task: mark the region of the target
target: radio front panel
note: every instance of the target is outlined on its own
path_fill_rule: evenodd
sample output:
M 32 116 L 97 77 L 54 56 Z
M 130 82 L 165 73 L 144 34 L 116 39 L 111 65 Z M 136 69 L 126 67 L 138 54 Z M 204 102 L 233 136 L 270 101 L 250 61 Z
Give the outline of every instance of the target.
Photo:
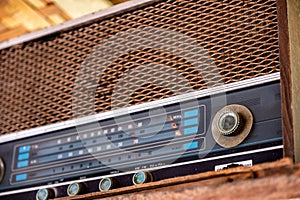
M 242 105 L 248 108 L 253 115 L 253 123 L 250 133 L 242 143 L 232 148 L 225 148 L 218 144 L 212 136 L 212 120 L 218 110 L 222 109 L 223 105 L 213 105 L 211 96 L 204 96 L 189 100 L 166 103 L 162 106 L 158 105 L 149 109 L 142 109 L 137 112 L 130 112 L 126 115 L 111 116 L 101 120 L 64 128 L 30 137 L 4 143 L 0 147 L 1 156 L 5 163 L 5 174 L 0 187 L 1 193 L 5 194 L 11 190 L 21 190 L 25 188 L 53 184 L 63 184 L 72 181 L 78 181 L 114 176 L 121 177 L 139 170 L 155 172 L 167 168 L 173 168 L 178 165 L 192 165 L 194 168 L 184 167 L 176 173 L 158 173 L 154 176 L 155 180 L 207 170 L 201 163 L 207 159 L 218 160 L 222 156 L 235 158 L 235 154 L 259 150 L 268 156 L 259 158 L 249 154 L 248 158 L 255 164 L 258 160 L 275 160 L 281 157 L 282 144 L 280 98 L 280 85 L 278 81 L 271 82 L 226 92 L 226 101 L 228 105 Z M 120 181 L 119 185 L 129 185 L 128 181 Z M 214 165 L 208 170 L 214 170 Z

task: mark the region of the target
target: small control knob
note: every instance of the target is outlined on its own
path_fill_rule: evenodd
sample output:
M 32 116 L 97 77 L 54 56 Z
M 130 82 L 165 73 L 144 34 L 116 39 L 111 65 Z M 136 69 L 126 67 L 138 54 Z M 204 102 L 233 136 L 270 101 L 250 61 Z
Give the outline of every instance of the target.
M 2 181 L 5 173 L 5 169 L 4 160 L 3 162 L 2 158 L 0 158 L 0 184 Z
M 115 180 L 111 178 L 106 177 L 108 178 L 103 178 L 99 183 L 99 190 L 102 191 L 107 191 L 113 189 L 115 186 Z
M 231 110 L 226 110 L 225 112 L 220 115 L 217 125 L 218 130 L 222 135 L 227 136 L 238 134 L 240 129 L 242 128 L 242 120 L 238 113 L 235 112 Z
M 212 135 L 215 141 L 221 146 L 227 148 L 235 147 L 244 141 L 249 134 L 252 128 L 253 122 L 253 117 L 251 112 L 246 106 L 236 104 L 232 104 L 224 107 L 216 113 L 213 119 L 212 124 Z
M 134 174 L 132 180 L 135 186 L 136 185 L 143 184 L 149 182 L 151 182 L 153 178 L 152 177 L 151 173 L 147 172 L 146 172 L 140 171 L 142 172 L 138 172 Z
M 39 190 L 38 191 L 36 195 L 36 200 L 47 200 L 55 197 L 55 194 L 53 189 L 48 189 L 44 188 Z
M 83 193 L 85 189 L 85 188 L 84 184 L 80 183 L 73 183 L 69 185 L 67 189 L 67 194 L 70 196 L 75 196 Z

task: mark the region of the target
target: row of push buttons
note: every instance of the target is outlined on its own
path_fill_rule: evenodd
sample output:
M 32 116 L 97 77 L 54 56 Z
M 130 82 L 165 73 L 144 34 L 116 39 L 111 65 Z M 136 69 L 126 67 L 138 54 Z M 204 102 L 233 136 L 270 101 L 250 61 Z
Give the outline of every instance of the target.
M 20 147 L 19 146 L 19 150 L 18 159 L 17 168 L 20 168 L 27 167 L 29 163 L 29 159 L 28 161 L 29 158 L 30 146 L 28 145 Z M 23 175 L 22 177 L 24 177 Z

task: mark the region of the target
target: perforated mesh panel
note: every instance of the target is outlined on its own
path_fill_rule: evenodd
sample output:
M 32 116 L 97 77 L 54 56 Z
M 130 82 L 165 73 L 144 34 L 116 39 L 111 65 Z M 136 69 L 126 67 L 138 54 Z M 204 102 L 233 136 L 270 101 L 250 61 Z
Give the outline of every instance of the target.
M 71 119 L 73 118 L 72 103 L 76 76 L 83 62 L 87 65 L 97 66 L 98 59 L 87 59 L 95 47 L 122 31 L 138 28 L 152 27 L 170 30 L 186 35 L 199 43 L 208 53 L 212 62 L 203 64 L 200 72 L 189 62 L 181 56 L 164 50 L 151 47 L 147 47 L 123 54 L 107 66 L 98 66 L 106 69 L 99 80 L 95 95 L 95 111 L 98 113 L 111 110 L 111 100 L 112 92 L 120 78 L 129 71 L 142 65 L 149 64 L 168 66 L 170 71 L 165 72 L 170 75 L 174 71 L 184 77 L 194 90 L 200 90 L 205 88 L 209 85 L 225 84 L 268 74 L 279 71 L 279 58 L 277 13 L 275 0 L 259 0 L 251 1 L 229 0 L 168 0 L 121 14 L 77 28 L 24 44 L 17 45 L 1 51 L 0 64 L 0 135 Z M 131 94 L 130 101 L 124 102 L 122 96 L 116 100 L 117 108 L 156 100 L 176 95 L 172 89 L 177 85 L 163 76 L 155 76 L 156 70 L 148 66 L 146 73 L 141 73 L 140 77 L 144 82 L 139 84 L 139 88 L 132 91 L 132 83 L 125 86 Z M 191 48 L 187 50 L 186 55 L 205 56 Z M 221 78 L 213 78 L 214 65 L 221 73 Z M 179 93 L 184 93 L 190 90 L 179 90 Z M 133 39 L 139 41 L 144 37 Z M 152 82 L 154 76 L 156 81 Z

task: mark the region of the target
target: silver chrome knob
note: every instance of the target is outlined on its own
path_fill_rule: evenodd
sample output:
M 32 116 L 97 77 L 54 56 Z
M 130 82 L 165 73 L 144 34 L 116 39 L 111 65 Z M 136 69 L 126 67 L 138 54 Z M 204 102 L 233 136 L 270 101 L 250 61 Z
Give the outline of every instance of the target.
M 70 196 L 75 196 L 81 194 L 82 194 L 85 188 L 85 186 L 81 183 L 73 183 L 69 185 L 67 189 L 67 194 Z
M 225 136 L 229 136 L 232 135 L 237 134 L 240 129 L 242 125 L 242 120 L 238 113 L 235 112 L 231 110 L 228 110 L 226 111 L 220 115 L 217 125 L 219 133 Z
M 115 183 L 114 179 L 110 178 L 103 178 L 99 183 L 99 190 L 102 191 L 107 191 L 113 189 L 115 185 Z
M 47 189 L 46 188 L 38 190 L 37 194 L 36 195 L 36 200 L 47 200 L 51 198 L 54 198 L 55 197 L 54 192 L 52 189 Z
M 136 185 L 143 184 L 147 182 L 151 182 L 152 180 L 152 175 L 148 172 L 144 172 L 140 171 L 142 172 L 138 172 L 134 174 L 132 180 L 135 186 Z

